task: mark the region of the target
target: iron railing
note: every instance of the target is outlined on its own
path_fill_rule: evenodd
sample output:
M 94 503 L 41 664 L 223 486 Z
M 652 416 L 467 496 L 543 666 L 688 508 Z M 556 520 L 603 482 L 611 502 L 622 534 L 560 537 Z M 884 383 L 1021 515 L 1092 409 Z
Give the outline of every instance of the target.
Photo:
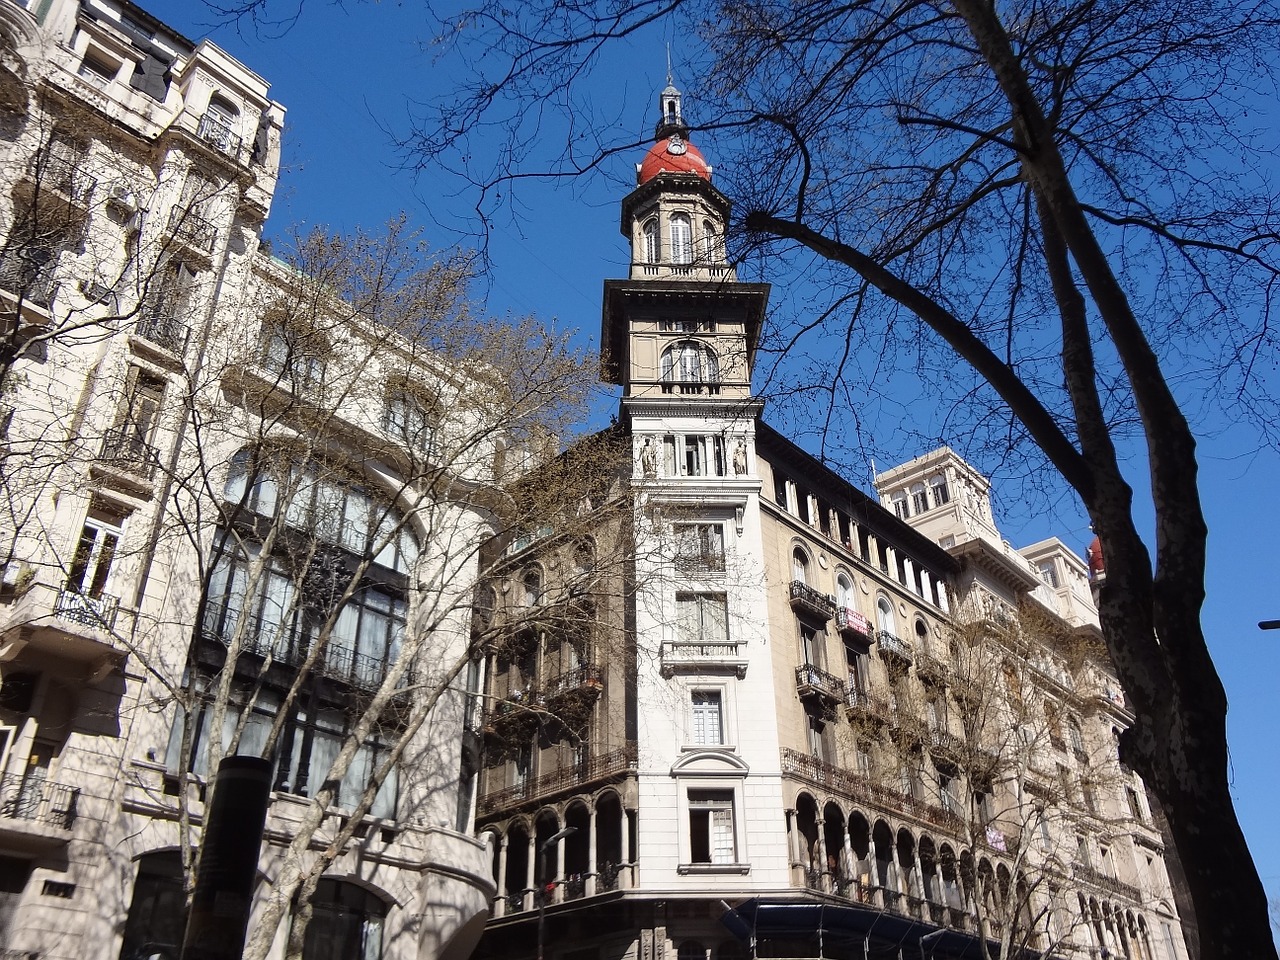
M 208 112 L 201 117 L 198 125 L 197 132 L 200 137 L 220 152 L 237 160 L 241 154 L 242 138 L 232 130 L 231 126 L 226 118 L 216 113 Z
M 47 151 L 42 155 L 33 159 L 30 171 L 31 178 L 43 189 L 53 190 L 79 204 L 86 203 L 97 185 L 97 179 L 81 171 L 83 156 L 59 154 Z
M 1086 882 L 1119 896 L 1135 902 L 1142 901 L 1141 892 L 1138 887 L 1110 876 L 1085 863 L 1075 862 L 1073 866 L 1073 874 L 1075 878 Z
M 157 308 L 146 313 L 138 320 L 135 330 L 138 336 L 163 349 L 175 354 L 184 354 L 189 336 L 189 328 L 184 322 L 164 309 Z
M 552 679 L 544 685 L 543 694 L 547 699 L 585 688 L 589 688 L 597 691 L 603 687 L 603 671 L 599 665 L 587 663 L 563 673 Z
M 127 471 L 148 480 L 152 479 L 159 465 L 159 454 L 157 449 L 149 443 L 134 429 L 125 426 L 110 429 L 104 434 L 99 457 L 100 462 L 115 468 Z
M 54 270 L 58 252 L 44 247 L 29 246 L 10 249 L 0 253 L 0 287 L 36 306 L 48 308 L 53 298 L 55 289 Z
M 585 763 L 569 766 L 506 788 L 482 795 L 478 802 L 478 813 L 485 814 L 529 801 L 540 799 L 552 794 L 623 774 L 635 769 L 637 761 L 637 748 L 635 742 L 630 742 L 623 748 L 592 758 Z
M 170 214 L 167 230 L 176 238 L 205 253 L 211 253 L 216 237 L 216 227 L 207 219 L 189 210 L 178 207 L 174 207 Z
M 876 633 L 876 641 L 882 656 L 895 656 L 909 663 L 913 660 L 910 648 L 906 642 L 890 632 L 882 630 Z
M 815 695 L 827 697 L 839 701 L 845 700 L 846 694 L 845 684 L 843 680 L 811 664 L 801 664 L 796 669 L 796 682 L 800 696 Z
M 67 586 L 60 593 L 55 604 L 55 614 L 65 620 L 90 628 L 110 631 L 114 626 L 119 604 L 119 598 L 104 594 L 95 597 L 84 594 L 78 588 Z
M 79 790 L 28 774 L 24 776 L 12 775 L 0 778 L 0 818 L 4 818 L 44 823 L 63 829 L 70 829 L 75 819 Z
M 829 619 L 836 614 L 836 606 L 833 599 L 822 593 L 800 580 L 792 580 L 788 591 L 792 608 L 800 608 L 825 619 Z
M 874 631 L 869 621 L 861 614 L 847 607 L 836 607 L 836 621 L 837 629 L 843 633 L 852 633 L 864 637 L 870 637 Z

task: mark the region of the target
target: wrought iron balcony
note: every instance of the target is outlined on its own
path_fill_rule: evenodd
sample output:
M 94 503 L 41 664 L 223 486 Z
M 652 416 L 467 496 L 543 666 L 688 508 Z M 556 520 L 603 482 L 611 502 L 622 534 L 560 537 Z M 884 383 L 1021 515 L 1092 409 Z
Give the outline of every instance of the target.
M 70 829 L 75 821 L 79 790 L 32 775 L 30 770 L 26 776 L 11 775 L 0 778 L 0 821 L 5 819 L 43 823 L 62 829 Z
M 833 599 L 821 593 L 801 580 L 794 580 L 790 583 L 789 597 L 792 608 L 814 615 L 825 621 L 834 616 L 836 611 L 836 606 Z
M 0 287 L 29 303 L 42 308 L 48 308 L 55 292 L 54 268 L 57 258 L 57 252 L 44 247 L 14 247 L 0 255 Z
M 838 631 L 847 637 L 870 638 L 873 634 L 873 629 L 869 620 L 861 614 L 856 611 L 846 607 L 836 607 L 836 623 Z
M 234 159 L 239 159 L 242 146 L 242 138 L 234 132 L 225 117 L 216 113 L 208 112 L 201 117 L 198 125 L 197 132 L 200 137 L 220 152 Z
M 216 227 L 208 220 L 190 210 L 175 206 L 170 214 L 167 229 L 175 238 L 200 252 L 211 254 L 216 236 Z
M 529 802 L 540 801 L 554 794 L 583 787 L 605 779 L 617 778 L 635 769 L 637 761 L 637 748 L 635 742 L 628 742 L 623 748 L 589 759 L 586 763 L 574 764 L 516 785 L 482 795 L 477 803 L 478 813 L 483 815 Z
M 801 698 L 814 697 L 839 702 L 846 698 L 844 681 L 811 664 L 802 664 L 796 668 L 797 692 Z
M 189 334 L 189 328 L 184 322 L 163 308 L 155 308 L 144 313 L 137 323 L 135 329 L 137 335 L 158 347 L 171 353 L 180 355 L 185 352 Z
M 1075 878 L 1132 901 L 1137 902 L 1141 901 L 1141 892 L 1138 887 L 1110 876 L 1087 864 L 1077 862 L 1073 864 L 1073 874 Z
M 137 475 L 147 480 L 152 479 L 159 465 L 159 455 L 157 449 L 146 441 L 136 430 L 127 426 L 110 429 L 104 435 L 100 453 L 99 462 L 110 467 Z
M 946 681 L 949 671 L 943 662 L 929 654 L 921 652 L 915 656 L 915 664 L 917 673 L 922 679 L 936 683 L 942 683 Z
M 97 185 L 97 179 L 83 172 L 81 168 L 84 157 L 73 154 L 60 154 L 47 150 L 33 159 L 28 175 L 38 189 L 55 191 L 77 204 L 86 204 Z
M 908 666 L 912 661 L 912 653 L 906 641 L 887 631 L 881 630 L 876 633 L 876 641 L 882 658 L 889 659 L 895 659 Z
M 98 630 L 110 631 L 114 626 L 119 604 L 119 598 L 104 594 L 95 597 L 84 594 L 74 587 L 66 587 L 60 592 L 55 605 L 55 614 L 65 620 Z
M 594 696 L 603 689 L 604 681 L 602 668 L 595 664 L 583 664 L 578 667 L 561 674 L 548 682 L 543 689 L 544 696 L 549 699 L 569 693 L 584 692 Z
M 935 727 L 928 730 L 928 741 L 931 752 L 938 758 L 955 762 L 964 756 L 966 745 L 965 740 L 944 729 Z
M 849 685 L 845 702 L 850 718 L 886 719 L 888 711 L 887 701 Z

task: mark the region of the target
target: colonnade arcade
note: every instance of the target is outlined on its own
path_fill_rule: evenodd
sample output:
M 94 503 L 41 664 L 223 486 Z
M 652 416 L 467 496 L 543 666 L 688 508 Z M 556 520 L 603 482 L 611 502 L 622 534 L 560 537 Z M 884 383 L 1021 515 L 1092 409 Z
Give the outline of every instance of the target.
M 536 908 L 541 895 L 549 905 L 634 886 L 634 811 L 626 809 L 620 792 L 608 787 L 590 796 L 576 796 L 561 803 L 482 828 L 491 838 L 493 870 L 497 891 L 493 915 L 498 917 Z M 548 843 L 549 839 L 570 827 L 574 831 L 557 842 Z

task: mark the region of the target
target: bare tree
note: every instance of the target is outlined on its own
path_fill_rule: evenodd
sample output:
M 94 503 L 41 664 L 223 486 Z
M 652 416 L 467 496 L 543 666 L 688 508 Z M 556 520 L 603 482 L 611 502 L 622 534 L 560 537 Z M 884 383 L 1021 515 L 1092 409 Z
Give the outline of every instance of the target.
M 1199 626 L 1205 567 L 1205 528 L 1197 483 L 1195 438 L 1170 377 L 1205 369 L 1216 401 L 1256 424 L 1263 443 L 1273 440 L 1274 401 L 1255 374 L 1275 356 L 1267 321 L 1276 272 L 1273 194 L 1259 173 L 1266 144 L 1245 117 L 1269 91 L 1278 14 L 1270 3 L 1187 7 L 1178 3 L 1009 4 L 735 3 L 640 0 L 624 4 L 481 6 L 447 21 L 443 35 L 478 66 L 475 85 L 427 116 L 410 146 L 425 164 L 484 155 L 482 166 L 458 171 L 480 186 L 482 210 L 499 199 L 496 187 L 535 173 L 578 176 L 624 146 L 608 128 L 576 130 L 537 171 L 527 165 L 550 101 L 577 116 L 593 116 L 587 94 L 593 69 L 619 40 L 667 16 L 703 42 L 684 72 L 700 79 L 702 131 L 715 131 L 724 188 L 743 212 L 740 252 L 786 259 L 806 255 L 817 276 L 838 292 L 832 309 L 780 334 L 789 353 L 814 336 L 837 348 L 803 369 L 834 407 L 857 395 L 860 355 L 913 357 L 916 371 L 954 401 L 948 432 L 967 428 L 1002 457 L 1052 465 L 1089 512 L 1107 560 L 1100 609 L 1106 645 L 1136 712 L 1121 751 L 1161 801 L 1185 867 L 1206 957 L 1274 954 L 1263 891 L 1232 809 L 1227 783 L 1224 695 Z M 1151 548 L 1138 532 L 1117 451 L 1144 444 L 1157 528 Z M 461 140 L 506 131 L 497 150 L 457 149 Z M 952 377 L 955 355 L 969 367 L 973 379 Z M 1221 145 L 1230 144 L 1231 166 L 1223 170 Z

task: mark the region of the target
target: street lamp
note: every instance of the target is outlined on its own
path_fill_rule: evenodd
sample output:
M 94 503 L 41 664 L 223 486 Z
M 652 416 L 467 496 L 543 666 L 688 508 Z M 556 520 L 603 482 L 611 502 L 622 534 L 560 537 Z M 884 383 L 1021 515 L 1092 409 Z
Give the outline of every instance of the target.
M 1261 630 L 1269 630 L 1280 629 L 1280 620 L 1263 620 L 1265 621 L 1260 621 L 1258 625 Z
M 548 885 L 539 879 L 540 887 L 537 892 L 538 900 L 537 952 L 537 960 L 544 960 L 545 903 Z M 538 856 L 538 877 L 545 876 L 545 862 L 548 849 L 563 839 L 577 832 L 577 827 L 568 826 L 553 834 L 539 845 Z
M 947 932 L 947 928 L 943 927 L 921 937 L 919 941 L 919 945 L 921 956 L 921 960 L 925 960 L 925 955 L 924 946 L 926 942 L 934 940 L 940 937 Z M 932 948 L 929 954 L 932 955 Z

